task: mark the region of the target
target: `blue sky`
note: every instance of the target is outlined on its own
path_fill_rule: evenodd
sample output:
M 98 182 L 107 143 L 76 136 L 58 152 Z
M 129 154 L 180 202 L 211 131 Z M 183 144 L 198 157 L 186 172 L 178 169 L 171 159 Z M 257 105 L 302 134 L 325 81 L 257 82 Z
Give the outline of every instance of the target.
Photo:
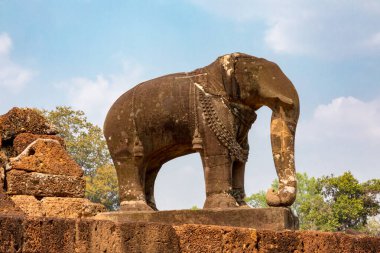
M 265 58 L 278 63 L 297 88 L 301 102 L 301 116 L 297 134 L 296 161 L 298 171 L 317 176 L 332 174 L 338 175 L 349 169 L 360 180 L 380 177 L 380 166 L 378 161 L 380 141 L 380 2 L 376 0 L 319 1 L 241 0 L 232 1 L 222 0 L 90 1 L 0 0 L 0 114 L 6 113 L 13 106 L 51 109 L 58 105 L 68 105 L 86 112 L 91 122 L 101 125 L 108 109 L 114 100 L 125 91 L 142 81 L 173 72 L 188 71 L 207 65 L 221 55 L 238 51 Z M 188 208 L 194 205 L 202 206 L 204 199 L 204 185 L 200 160 L 195 154 L 169 162 L 160 172 L 156 188 L 156 199 L 160 209 Z M 270 151 L 269 128 L 270 110 L 260 109 L 258 119 L 250 133 L 251 156 L 247 165 L 246 190 L 248 194 L 267 188 L 276 175 Z

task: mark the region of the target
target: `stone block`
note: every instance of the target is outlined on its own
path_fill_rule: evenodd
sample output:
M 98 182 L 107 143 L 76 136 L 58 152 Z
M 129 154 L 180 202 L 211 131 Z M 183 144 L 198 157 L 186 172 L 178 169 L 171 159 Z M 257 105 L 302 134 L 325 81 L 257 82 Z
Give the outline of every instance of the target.
M 25 214 L 20 208 L 15 205 L 14 201 L 6 194 L 0 191 L 0 214 L 3 215 L 25 215 Z M 0 252 L 2 252 L 1 250 Z
M 33 196 L 27 195 L 11 195 L 10 198 L 14 202 L 16 207 L 20 208 L 25 214 L 29 216 L 40 217 L 47 217 L 70 218 L 78 218 L 91 217 L 97 214 L 106 210 L 104 206 L 97 203 L 93 203 L 87 199 L 81 198 L 72 198 L 50 197 L 46 197 L 39 200 Z
M 257 237 L 257 233 L 255 229 L 243 228 L 229 227 L 206 225 L 202 225 L 184 224 L 186 225 L 174 226 L 180 243 L 180 252 L 257 252 L 255 247 L 258 242 Z
M 18 155 L 28 147 L 28 145 L 38 139 L 49 139 L 56 140 L 60 143 L 63 148 L 65 148 L 65 143 L 63 139 L 59 136 L 55 135 L 46 135 L 26 133 L 21 133 L 16 136 L 13 142 L 13 147 L 15 151 L 16 155 Z
M 8 253 L 22 252 L 23 240 L 23 223 L 24 219 L 20 216 L 8 215 L 3 215 L 0 207 L 0 252 Z M 0 197 L 0 205 L 1 203 L 1 195 Z M 34 251 L 29 251 L 32 252 Z
M 22 236 L 23 240 L 21 252 L 47 252 L 51 253 L 56 252 L 72 252 L 72 253 L 76 252 L 75 249 L 76 223 L 74 219 L 58 219 L 36 218 L 29 217 L 29 218 L 24 219 L 23 226 L 22 225 L 23 232 Z
M 293 230 L 298 228 L 298 218 L 294 216 L 288 208 L 280 208 L 247 208 L 241 209 L 237 208 L 225 209 L 184 210 L 162 211 L 139 211 L 135 212 L 131 211 L 124 211 L 100 213 L 95 217 L 101 219 L 107 219 L 115 221 L 126 222 L 136 221 L 145 222 L 155 222 L 178 225 L 185 224 L 192 224 L 215 225 L 241 227 L 260 229 L 269 229 L 276 230 L 293 229 Z
M 45 174 L 34 172 L 28 172 L 20 170 L 11 170 L 6 172 L 7 179 L 6 183 L 7 187 L 7 193 L 11 195 L 32 195 L 38 197 L 69 197 L 80 198 L 84 197 L 85 191 L 85 180 L 80 177 L 57 175 Z
M 44 213 L 41 207 L 40 201 L 35 197 L 30 195 L 10 195 L 11 200 L 14 202 L 15 206 L 19 208 L 28 216 L 32 216 L 43 217 Z
M 277 231 L 266 230 L 262 231 L 259 231 L 257 239 L 258 241 L 257 248 L 261 250 L 261 252 L 295 252 L 299 253 L 303 252 L 303 246 L 302 241 L 299 237 L 298 234 L 293 231 Z
M 56 134 L 57 132 L 55 128 L 49 124 L 46 120 L 40 113 L 33 109 L 25 108 L 19 108 L 15 107 L 5 114 L 0 116 L 0 133 L 3 146 L 5 141 L 15 138 L 19 134 L 24 132 L 38 134 Z
M 10 168 L 20 170 L 50 174 L 57 175 L 63 175 L 79 177 L 83 176 L 83 171 L 79 165 L 68 155 L 66 151 L 57 140 L 47 139 L 38 139 L 29 144 L 28 146 L 20 155 L 14 158 L 10 158 Z
M 41 208 L 47 217 L 77 218 L 91 217 L 101 212 L 107 211 L 103 205 L 97 203 L 93 203 L 87 199 L 81 198 L 70 198 L 50 197 L 46 197 L 41 200 Z
M 6 168 L 5 167 L 8 162 L 8 158 L 6 154 L 4 154 L 6 153 L 0 150 L 0 167 Z
M 346 253 L 379 253 L 380 241 L 379 237 L 348 235 L 341 233 L 328 233 L 316 231 L 281 231 L 259 230 L 244 228 L 190 224 L 175 226 L 164 224 L 144 222 L 114 222 L 105 220 L 85 219 L 65 219 L 15 216 L 0 214 L 0 252 L 101 252 L 121 253 L 126 252 L 247 252 L 266 252 L 270 253 L 291 252 L 297 253 L 308 252 L 329 253 L 333 252 Z

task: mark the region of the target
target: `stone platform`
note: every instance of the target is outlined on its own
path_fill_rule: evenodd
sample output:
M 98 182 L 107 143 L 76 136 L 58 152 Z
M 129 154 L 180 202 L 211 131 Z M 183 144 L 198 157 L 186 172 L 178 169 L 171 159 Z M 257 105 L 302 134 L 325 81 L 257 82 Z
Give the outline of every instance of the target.
M 124 253 L 144 252 L 151 253 L 161 253 L 208 252 L 212 253 L 233 252 L 274 253 L 286 252 L 351 253 L 378 253 L 380 248 L 380 237 L 373 237 L 362 235 L 349 235 L 341 233 L 332 233 L 313 231 L 293 231 L 289 230 L 277 231 L 221 226 L 191 224 L 187 225 L 173 225 L 145 222 L 114 222 L 107 220 L 96 220 L 92 218 L 72 219 L 68 218 L 36 217 L 29 217 L 9 214 L 5 215 L 0 214 L 0 252 L 9 253 L 23 252 L 76 253 L 80 252 L 96 253 L 101 252 Z
M 294 216 L 290 209 L 286 208 L 246 208 L 240 209 L 233 208 L 229 209 L 216 209 L 194 210 L 187 210 L 153 211 L 141 211 L 137 212 L 133 211 L 124 211 L 100 213 L 94 219 L 101 219 L 110 220 L 116 222 L 153 222 L 173 225 L 194 224 L 213 225 L 239 227 L 259 229 L 277 230 L 294 230 L 298 229 L 298 218 Z

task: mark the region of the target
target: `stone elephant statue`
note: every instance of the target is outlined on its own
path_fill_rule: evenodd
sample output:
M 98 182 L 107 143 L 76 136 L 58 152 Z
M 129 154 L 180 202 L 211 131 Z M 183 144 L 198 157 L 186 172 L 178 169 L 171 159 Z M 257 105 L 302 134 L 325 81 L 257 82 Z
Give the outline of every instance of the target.
M 297 184 L 295 175 L 294 152 L 295 131 L 299 115 L 299 100 L 295 87 L 275 63 L 242 53 L 234 53 L 219 57 L 210 65 L 193 71 L 167 75 L 139 84 L 119 97 L 109 110 L 104 125 L 104 134 L 117 172 L 122 210 L 157 210 L 154 198 L 154 185 L 157 174 L 164 163 L 177 157 L 196 152 L 200 153 L 204 171 L 206 190 L 205 208 L 245 207 L 244 174 L 249 149 L 247 133 L 257 117 L 255 111 L 266 105 L 272 110 L 271 127 L 271 140 L 274 162 L 279 180 L 279 190 L 268 189 L 266 198 L 269 206 L 289 206 L 295 201 Z

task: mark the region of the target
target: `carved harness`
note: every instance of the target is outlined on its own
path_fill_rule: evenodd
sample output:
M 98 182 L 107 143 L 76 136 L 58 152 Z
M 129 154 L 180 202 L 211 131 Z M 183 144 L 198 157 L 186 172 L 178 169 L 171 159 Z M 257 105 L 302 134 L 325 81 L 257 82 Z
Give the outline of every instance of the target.
M 246 162 L 248 158 L 248 149 L 244 149 L 237 141 L 235 136 L 230 132 L 219 118 L 215 109 L 212 102 L 213 95 L 206 93 L 203 88 L 200 84 L 194 82 L 193 85 L 198 89 L 195 89 L 194 100 L 197 100 L 197 96 L 207 124 L 207 125 L 212 131 L 215 135 L 221 144 L 228 149 L 229 154 L 232 158 L 236 159 L 241 162 Z M 202 149 L 202 140 L 198 130 L 197 114 L 196 113 L 197 109 L 194 106 L 195 114 L 195 131 L 193 139 L 193 148 L 196 150 Z M 250 123 L 240 117 L 238 111 L 237 107 L 232 105 L 225 99 L 221 96 L 217 97 L 221 98 L 228 108 L 231 113 L 236 117 L 245 125 L 250 127 Z M 255 115 L 253 121 L 256 117 Z

